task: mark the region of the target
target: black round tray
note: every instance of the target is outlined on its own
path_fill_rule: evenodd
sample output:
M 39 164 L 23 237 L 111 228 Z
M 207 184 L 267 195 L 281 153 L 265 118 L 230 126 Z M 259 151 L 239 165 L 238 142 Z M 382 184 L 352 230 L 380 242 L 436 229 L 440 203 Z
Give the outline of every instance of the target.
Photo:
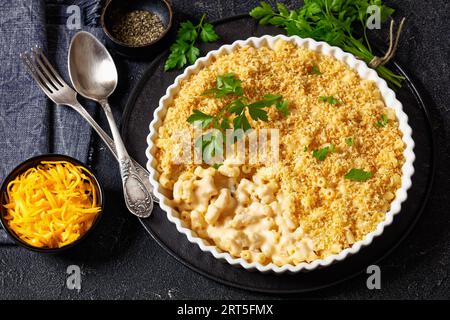
M 365 270 L 367 266 L 376 263 L 386 256 L 409 234 L 422 212 L 429 195 L 435 171 L 435 151 L 433 135 L 426 105 L 413 83 L 399 66 L 393 62 L 393 67 L 407 78 L 404 85 L 397 93 L 397 97 L 402 103 L 413 131 L 416 159 L 414 163 L 415 173 L 412 179 L 412 187 L 408 192 L 408 199 L 402 206 L 401 212 L 395 216 L 394 221 L 384 232 L 382 236 L 375 238 L 371 245 L 363 249 L 357 254 L 326 268 L 305 273 L 277 275 L 246 271 L 215 259 L 211 254 L 202 252 L 197 245 L 189 242 L 185 236 L 177 231 L 175 225 L 166 219 L 166 213 L 156 206 L 150 218 L 140 221 L 149 234 L 174 258 L 193 270 L 218 282 L 243 289 L 268 293 L 297 293 L 315 290 L 336 284 L 357 275 Z M 182 71 L 164 72 L 163 67 L 168 54 L 167 50 L 153 61 L 132 93 L 127 104 L 122 122 L 122 133 L 129 152 L 140 163 L 145 167 L 146 161 L 145 150 L 147 146 L 146 139 L 149 132 L 149 124 L 153 116 L 153 111 L 157 108 L 159 99 L 165 94 L 166 89 Z M 221 38 L 220 42 L 200 45 L 202 54 L 239 39 L 245 39 L 251 36 L 273 35 L 281 32 L 279 28 L 261 26 L 247 16 L 238 16 L 215 22 L 216 29 Z

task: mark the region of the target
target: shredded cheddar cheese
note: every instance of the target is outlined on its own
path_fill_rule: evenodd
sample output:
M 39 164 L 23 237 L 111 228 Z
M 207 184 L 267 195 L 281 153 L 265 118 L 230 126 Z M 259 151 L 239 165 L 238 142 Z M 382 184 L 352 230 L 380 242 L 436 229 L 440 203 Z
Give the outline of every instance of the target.
M 90 176 L 83 167 L 74 165 L 66 161 L 42 161 L 37 167 L 29 169 L 9 183 L 7 187 L 7 204 L 4 206 L 7 210 L 5 218 L 10 229 L 23 241 L 35 247 L 46 248 L 57 248 L 65 246 L 77 240 L 90 229 L 100 211 L 97 192 Z

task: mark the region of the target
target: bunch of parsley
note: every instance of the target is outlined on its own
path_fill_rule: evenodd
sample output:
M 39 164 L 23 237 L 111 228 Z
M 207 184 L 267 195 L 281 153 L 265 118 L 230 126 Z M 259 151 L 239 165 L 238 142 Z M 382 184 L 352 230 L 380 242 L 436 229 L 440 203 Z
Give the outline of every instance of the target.
M 369 15 L 367 12 L 368 7 L 372 5 L 377 5 L 380 9 L 382 23 L 393 14 L 395 10 L 383 4 L 381 0 L 305 0 L 303 6 L 295 10 L 288 10 L 284 4 L 278 2 L 275 11 L 270 5 L 265 2 L 261 2 L 259 6 L 253 9 L 249 14 L 256 19 L 262 24 L 269 24 L 282 27 L 287 31 L 288 35 L 297 35 L 304 38 L 312 38 L 318 41 L 324 41 L 333 46 L 337 46 L 369 63 L 374 57 L 372 49 L 367 36 L 367 29 L 366 22 Z M 401 87 L 401 83 L 404 78 L 390 70 L 386 67 L 381 65 L 375 69 L 379 74 L 382 77 L 395 87 Z M 359 30 L 360 37 L 357 36 Z
M 170 54 L 164 66 L 165 71 L 176 69 L 180 69 L 188 63 L 193 64 L 196 60 L 200 53 L 199 49 L 195 46 L 195 44 L 199 37 L 201 41 L 205 43 L 218 41 L 219 37 L 215 31 L 213 25 L 209 23 L 205 23 L 204 20 L 206 15 L 203 15 L 198 25 L 194 25 L 191 21 L 186 21 L 181 24 L 177 34 L 176 42 L 170 47 Z
M 203 95 L 211 96 L 215 98 L 222 98 L 228 96 L 233 96 L 237 98 L 215 114 L 210 115 L 194 109 L 192 115 L 188 117 L 187 122 L 191 124 L 199 126 L 204 129 L 217 129 L 208 132 L 201 136 L 195 143 L 195 147 L 202 150 L 203 159 L 213 159 L 217 153 L 223 152 L 223 145 L 226 141 L 226 129 L 234 129 L 234 138 L 233 143 L 243 136 L 236 130 L 242 129 L 241 133 L 247 131 L 252 128 L 246 114 L 256 121 L 260 120 L 266 122 L 268 121 L 268 112 L 264 109 L 275 106 L 277 110 L 285 116 L 289 115 L 288 106 L 288 102 L 284 100 L 281 95 L 268 94 L 264 95 L 263 99 L 250 103 L 248 98 L 244 96 L 241 80 L 237 79 L 234 74 L 228 73 L 217 77 L 215 87 L 205 91 Z M 235 116 L 231 122 L 230 118 L 231 116 Z

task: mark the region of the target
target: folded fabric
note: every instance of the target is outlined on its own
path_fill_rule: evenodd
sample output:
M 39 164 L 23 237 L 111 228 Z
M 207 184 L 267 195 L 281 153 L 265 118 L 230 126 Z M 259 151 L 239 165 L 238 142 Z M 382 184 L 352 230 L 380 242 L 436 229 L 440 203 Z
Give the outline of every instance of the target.
M 31 44 L 37 44 L 46 49 L 45 8 L 45 2 L 29 0 L 27 1 L 0 1 L 0 97 L 0 149 L 2 155 L 0 169 L 0 181 L 2 181 L 10 170 L 20 162 L 34 155 L 49 152 L 49 123 L 50 111 L 47 100 L 44 95 L 36 86 L 28 75 L 20 62 L 19 54 L 30 49 Z M 5 235 L 1 229 L 0 241 L 5 240 Z
M 30 49 L 32 44 L 39 45 L 46 49 L 45 8 L 43 1 L 4 1 L 0 2 L 0 97 L 0 149 L 2 153 L 2 163 L 0 167 L 0 180 L 4 179 L 6 174 L 16 165 L 27 158 L 37 154 L 49 152 L 49 124 L 50 110 L 46 98 L 26 72 L 20 61 L 19 54 Z

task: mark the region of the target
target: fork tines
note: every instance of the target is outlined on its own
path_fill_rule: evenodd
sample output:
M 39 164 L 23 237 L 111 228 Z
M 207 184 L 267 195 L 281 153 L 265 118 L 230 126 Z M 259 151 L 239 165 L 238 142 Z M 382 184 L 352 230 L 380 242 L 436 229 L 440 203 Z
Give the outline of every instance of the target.
M 43 53 L 40 47 L 36 46 L 29 52 L 22 53 L 20 56 L 26 67 L 33 78 L 47 95 L 49 95 L 59 90 L 66 85 L 60 76 L 52 66 L 47 59 Z

